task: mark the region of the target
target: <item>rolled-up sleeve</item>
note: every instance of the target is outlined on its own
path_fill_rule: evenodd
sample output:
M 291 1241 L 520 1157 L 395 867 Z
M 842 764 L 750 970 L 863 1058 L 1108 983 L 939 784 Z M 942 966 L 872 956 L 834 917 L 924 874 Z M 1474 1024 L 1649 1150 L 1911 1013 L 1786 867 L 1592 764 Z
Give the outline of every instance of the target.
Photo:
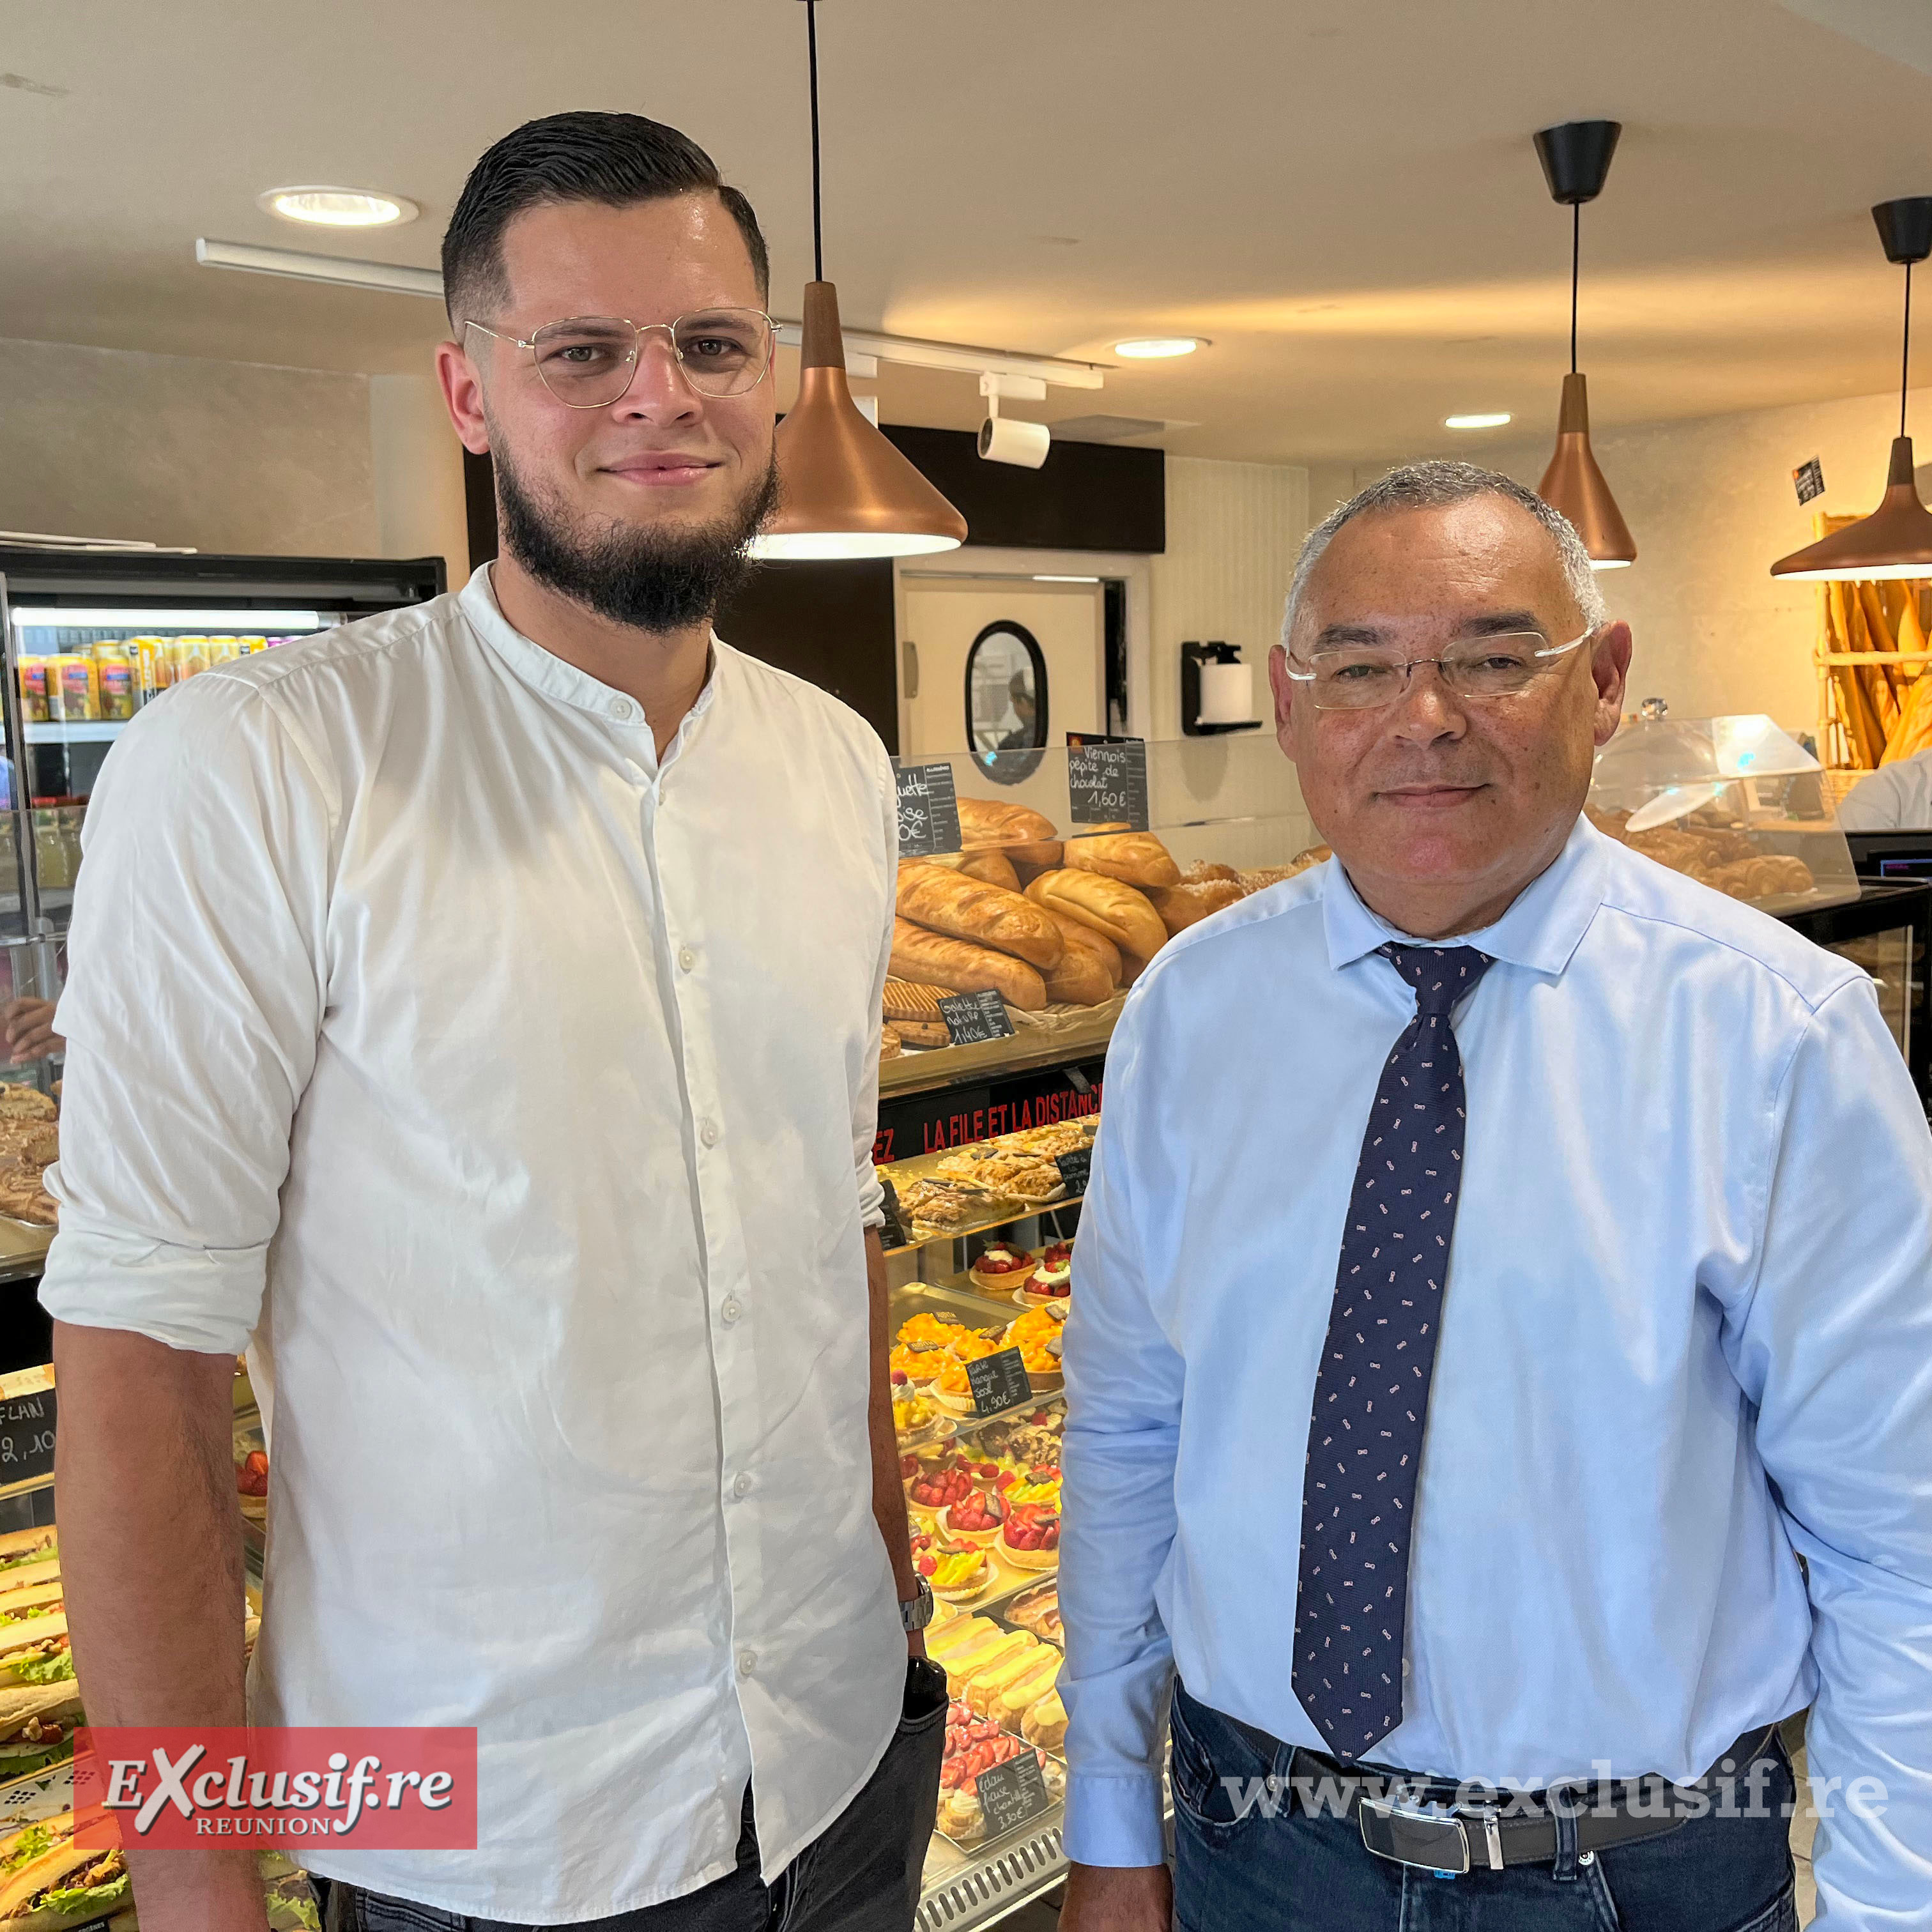
M 1726 1344 L 1743 1389 L 1757 1407 L 1756 1444 L 1779 1493 L 1792 1540 L 1808 1562 L 1819 1689 L 1808 1725 L 1808 1760 L 1821 1814 L 1814 1858 L 1822 1919 L 1860 1932 L 1932 1925 L 1932 1137 L 1868 982 L 1851 982 L 1821 1003 L 1793 1053 L 1780 1094 L 1760 1262 L 1748 1305 L 1730 1312 Z
M 1161 1763 L 1172 1646 L 1156 1605 L 1156 1588 L 1175 1536 L 1174 1476 L 1184 1366 L 1149 1306 L 1139 1258 L 1144 1247 L 1135 1220 L 1135 1147 L 1139 1136 L 1159 1130 L 1142 1107 L 1139 1042 L 1148 1004 L 1138 995 L 1124 1014 L 1108 1048 L 1106 1112 L 1081 1222 L 1064 1353 L 1068 1414 L 1064 1450 L 1064 1514 L 1060 1592 L 1067 1656 L 1060 1685 L 1068 1714 L 1069 1781 L 1064 1845 L 1070 1859 L 1096 1866 L 1151 1866 L 1164 1858 Z
M 62 1209 L 39 1298 L 54 1318 L 75 1325 L 130 1330 L 184 1350 L 238 1353 L 256 1328 L 290 1156 L 290 1124 L 314 1066 L 326 988 L 326 923 L 335 806 L 318 760 L 255 686 L 210 672 L 143 711 L 106 759 L 88 812 L 58 1024 L 67 1041 L 59 1160 L 46 1180 Z

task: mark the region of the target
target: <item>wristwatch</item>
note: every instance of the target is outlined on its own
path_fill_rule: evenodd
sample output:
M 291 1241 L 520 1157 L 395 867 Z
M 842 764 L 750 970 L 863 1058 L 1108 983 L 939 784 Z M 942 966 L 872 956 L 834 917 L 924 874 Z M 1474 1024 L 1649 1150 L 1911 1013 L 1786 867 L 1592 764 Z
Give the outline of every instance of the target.
M 916 1593 L 910 1600 L 901 1600 L 898 1605 L 903 1630 L 909 1634 L 924 1630 L 930 1624 L 934 1614 L 934 1600 L 928 1580 L 922 1575 L 916 1577 Z

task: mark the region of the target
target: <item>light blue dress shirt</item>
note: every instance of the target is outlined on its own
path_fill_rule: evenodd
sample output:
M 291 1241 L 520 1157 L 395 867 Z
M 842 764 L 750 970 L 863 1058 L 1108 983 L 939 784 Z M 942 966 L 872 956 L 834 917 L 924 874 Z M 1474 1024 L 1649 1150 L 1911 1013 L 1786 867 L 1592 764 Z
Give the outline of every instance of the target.
M 1810 1773 L 1844 1780 L 1816 1844 L 1816 1879 L 1834 1924 L 1870 1932 L 1932 1925 L 1932 1136 L 1865 975 L 1776 922 L 1618 846 L 1581 820 L 1559 858 L 1490 928 L 1459 938 L 1496 960 L 1455 1020 L 1468 1090 L 1466 1158 L 1412 1532 L 1404 1720 L 1373 1755 L 1406 1769 L 1534 1789 L 1593 1772 L 1696 1777 L 1742 1732 L 1811 1703 Z M 1384 1060 L 1414 1010 L 1413 994 L 1376 949 L 1393 937 L 1333 861 L 1183 933 L 1142 976 L 1112 1038 L 1099 1154 L 1080 1232 L 1067 1335 L 1062 1606 L 1067 1638 L 1068 1856 L 1099 1865 L 1158 1862 L 1165 1697 L 1173 1669 L 1202 1700 L 1294 1743 L 1322 1748 L 1289 1679 L 1310 1404 L 1364 1127 Z M 1858 1816 L 1844 1794 L 1861 1776 L 1883 1783 L 1882 1815 Z

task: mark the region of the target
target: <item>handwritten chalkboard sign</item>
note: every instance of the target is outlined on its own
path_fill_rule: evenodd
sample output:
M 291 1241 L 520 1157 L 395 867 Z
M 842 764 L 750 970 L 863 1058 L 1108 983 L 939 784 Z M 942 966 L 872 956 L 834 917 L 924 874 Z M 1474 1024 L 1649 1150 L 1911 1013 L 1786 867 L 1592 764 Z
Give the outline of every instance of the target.
M 962 844 L 953 773 L 950 764 L 937 762 L 917 764 L 896 764 L 899 856 L 904 859 L 959 851 Z
M 1107 825 L 1143 832 L 1149 829 L 1149 796 L 1145 743 L 1142 740 L 1069 733 L 1068 774 L 1070 817 L 1076 825 Z
M 1080 1148 L 1069 1150 L 1057 1156 L 1054 1163 L 1064 1184 L 1066 1196 L 1070 1199 L 1084 1195 L 1090 1181 L 1092 1157 L 1091 1148 Z
M 975 1786 L 984 1814 L 987 1838 L 997 1838 L 1016 1829 L 1051 1808 L 1052 1800 L 1048 1792 L 1039 1756 L 1030 1750 L 1004 1763 L 988 1768 L 978 1774 Z
M 1015 1030 L 1000 995 L 997 991 L 985 990 L 941 997 L 937 1002 L 952 1044 L 960 1046 L 1012 1037 Z
M 53 1474 L 58 1392 L 49 1389 L 0 1401 L 0 1486 L 17 1484 L 50 1476 Z
M 898 1200 L 896 1187 L 891 1180 L 882 1179 L 884 1222 L 881 1232 L 883 1245 L 890 1250 L 909 1246 L 909 1238 Z
M 993 1416 L 1030 1399 L 1031 1390 L 1022 1352 L 1018 1347 L 1002 1349 L 966 1364 L 966 1372 L 978 1417 Z

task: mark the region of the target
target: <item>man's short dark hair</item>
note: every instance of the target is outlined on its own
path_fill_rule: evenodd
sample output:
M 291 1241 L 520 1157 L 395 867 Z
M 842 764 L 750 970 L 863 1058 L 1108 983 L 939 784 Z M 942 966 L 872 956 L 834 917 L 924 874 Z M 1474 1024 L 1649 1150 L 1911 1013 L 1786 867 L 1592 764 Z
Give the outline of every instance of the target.
M 580 110 L 560 113 L 526 123 L 491 146 L 471 170 L 442 238 L 442 266 L 446 304 L 453 328 L 462 320 L 500 315 L 511 297 L 501 249 L 503 233 L 514 217 L 533 207 L 589 201 L 620 208 L 688 193 L 714 192 L 736 221 L 749 254 L 762 302 L 769 299 L 769 254 L 754 209 L 741 190 L 724 185 L 716 166 L 705 152 L 679 130 L 631 113 Z

